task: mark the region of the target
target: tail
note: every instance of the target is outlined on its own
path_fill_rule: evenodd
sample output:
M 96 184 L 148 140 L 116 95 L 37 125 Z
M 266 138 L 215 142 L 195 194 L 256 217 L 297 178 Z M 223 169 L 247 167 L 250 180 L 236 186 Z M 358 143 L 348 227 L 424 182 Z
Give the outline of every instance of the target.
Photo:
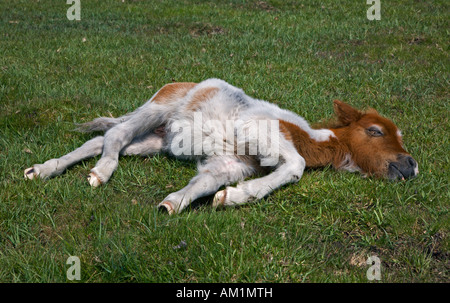
M 77 128 L 76 127 L 75 131 L 86 133 L 101 131 L 101 132 L 105 132 L 111 128 L 115 126 L 128 120 L 130 117 L 129 115 L 125 115 L 117 118 L 107 117 L 101 117 L 97 118 L 92 121 L 84 123 L 78 124 L 76 124 Z

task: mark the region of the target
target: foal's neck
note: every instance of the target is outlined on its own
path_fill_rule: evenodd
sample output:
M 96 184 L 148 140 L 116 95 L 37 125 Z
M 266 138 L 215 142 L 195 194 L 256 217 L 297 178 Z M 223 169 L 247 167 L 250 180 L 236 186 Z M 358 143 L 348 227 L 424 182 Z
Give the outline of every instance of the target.
M 307 167 L 313 168 L 324 167 L 331 164 L 335 168 L 339 168 L 344 165 L 346 160 L 349 156 L 349 151 L 346 145 L 342 143 L 339 139 L 342 132 L 341 129 L 330 129 L 335 135 L 335 137 L 331 137 L 326 141 L 319 142 L 311 138 L 308 133 L 296 125 L 286 121 L 280 120 L 280 130 L 284 135 L 286 139 L 292 142 L 300 155 L 305 159 Z

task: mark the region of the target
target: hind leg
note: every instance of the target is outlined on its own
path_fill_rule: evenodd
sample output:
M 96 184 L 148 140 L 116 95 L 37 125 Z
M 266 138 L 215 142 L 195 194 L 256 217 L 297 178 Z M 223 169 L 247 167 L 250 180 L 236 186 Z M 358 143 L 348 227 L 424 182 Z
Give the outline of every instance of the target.
M 156 134 L 152 132 L 152 133 L 141 136 L 136 137 L 131 143 L 123 148 L 120 152 L 121 155 L 137 155 L 146 156 L 155 154 L 161 151 L 163 144 L 163 138 L 160 134 Z
M 136 137 L 131 143 L 126 146 L 120 151 L 120 155 L 137 155 L 146 156 L 155 154 L 161 151 L 163 144 L 163 138 L 160 136 L 153 133 L 152 133 Z M 89 175 L 88 180 L 91 186 L 96 187 L 102 184 L 102 183 L 95 173 L 91 169 L 91 173 Z
M 134 136 L 133 132 L 126 127 L 127 121 L 112 128 L 106 132 L 104 138 L 103 151 L 101 159 L 96 163 L 95 167 L 91 169 L 89 180 L 90 185 L 95 187 L 107 182 L 118 165 L 119 154 L 123 147 L 129 144 L 132 140 Z
M 24 171 L 25 178 L 30 179 L 37 177 L 44 179 L 57 176 L 61 174 L 69 167 L 76 163 L 88 158 L 97 156 L 101 154 L 103 149 L 104 137 L 102 136 L 98 136 L 88 141 L 75 150 L 59 158 L 51 159 L 41 164 L 36 164 Z M 152 133 L 145 136 L 140 136 L 136 138 L 128 145 L 121 150 L 120 155 L 149 155 L 157 153 L 161 150 L 163 138 L 157 135 Z M 88 179 L 92 186 L 96 185 L 91 183 L 96 181 L 89 177 Z
M 62 174 L 66 168 L 84 159 L 92 157 L 99 155 L 102 152 L 104 136 L 99 136 L 90 140 L 85 143 L 80 147 L 73 151 L 59 158 L 51 159 L 47 161 L 42 164 L 34 164 L 32 168 L 27 168 L 24 172 L 24 177 L 28 179 L 33 179 L 38 176 L 43 179 L 53 177 Z
M 117 125 L 106 132 L 104 137 L 103 150 L 101 158 L 91 170 L 89 182 L 92 186 L 98 186 L 108 181 L 118 165 L 120 151 L 125 147 L 132 142 L 132 141 L 140 132 L 142 125 L 137 116 L 132 118 L 132 119 Z
M 150 105 L 142 107 L 137 111 L 136 111 L 130 119 L 122 123 L 117 125 L 110 129 L 105 133 L 103 150 L 101 159 L 97 162 L 95 166 L 91 171 L 90 184 L 93 186 L 97 186 L 108 181 L 118 165 L 119 155 L 122 149 L 132 142 L 135 138 L 139 138 L 140 135 L 146 133 L 150 130 L 154 129 L 162 124 L 165 119 L 165 115 L 169 112 L 167 107 L 153 104 L 148 104 Z

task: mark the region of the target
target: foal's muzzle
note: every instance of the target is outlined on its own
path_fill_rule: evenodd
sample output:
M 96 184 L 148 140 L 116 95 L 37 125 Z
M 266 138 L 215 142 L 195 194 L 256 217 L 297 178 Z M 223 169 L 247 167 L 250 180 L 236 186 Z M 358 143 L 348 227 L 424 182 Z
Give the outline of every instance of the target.
M 418 173 L 418 165 L 416 161 L 409 155 L 405 154 L 399 154 L 396 161 L 390 162 L 388 168 L 388 178 L 391 180 L 403 180 L 407 179 L 411 177 L 415 177 Z

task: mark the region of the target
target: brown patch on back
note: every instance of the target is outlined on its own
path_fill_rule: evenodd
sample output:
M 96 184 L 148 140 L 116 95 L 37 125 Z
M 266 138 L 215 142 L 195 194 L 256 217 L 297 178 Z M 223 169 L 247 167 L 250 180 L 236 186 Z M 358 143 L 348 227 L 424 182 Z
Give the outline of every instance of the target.
M 181 98 L 185 97 L 190 90 L 197 85 L 197 83 L 189 82 L 180 82 L 178 83 L 173 83 L 167 84 L 161 88 L 158 92 L 154 97 L 152 101 L 159 104 L 169 103 Z
M 216 94 L 219 90 L 219 88 L 215 87 L 207 87 L 205 88 L 199 89 L 199 90 L 195 92 L 190 102 L 187 106 L 187 110 L 194 111 L 199 108 L 202 103 L 208 100 Z

